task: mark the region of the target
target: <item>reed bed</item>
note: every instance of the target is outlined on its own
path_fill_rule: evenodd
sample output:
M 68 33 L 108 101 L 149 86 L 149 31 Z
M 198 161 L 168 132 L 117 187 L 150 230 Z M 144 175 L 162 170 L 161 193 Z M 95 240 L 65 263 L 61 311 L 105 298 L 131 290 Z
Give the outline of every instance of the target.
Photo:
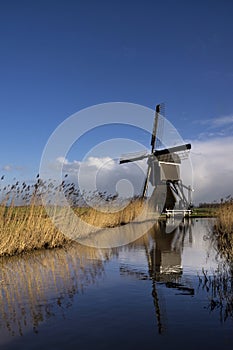
M 12 255 L 35 249 L 60 247 L 69 240 L 55 227 L 50 218 L 46 216 L 44 208 L 36 206 L 30 205 L 26 207 L 7 207 L 1 206 L 0 215 L 0 256 L 5 255 Z
M 112 212 L 111 209 L 111 201 L 108 205 L 108 210 L 103 211 L 93 208 L 82 209 L 78 208 L 74 208 L 74 211 L 77 216 L 90 225 L 101 228 L 112 227 L 123 225 L 130 222 L 136 218 L 140 214 L 143 209 L 143 201 L 139 199 L 132 199 L 126 207 L 121 210 Z
M 210 237 L 211 249 L 214 248 L 216 252 L 216 260 L 218 263 L 217 269 L 212 274 L 208 274 L 203 268 L 202 274 L 199 278 L 200 287 L 208 293 L 209 303 L 208 307 L 210 311 L 214 311 L 218 310 L 221 322 L 225 322 L 229 318 L 233 318 L 233 292 L 232 294 L 233 286 L 233 198 L 228 196 L 228 198 L 224 201 L 222 200 L 220 205 L 216 209 L 216 216 L 213 228 Z
M 228 234 L 233 235 L 233 198 L 230 198 L 230 199 L 221 204 L 217 212 L 218 216 L 217 223 L 216 221 L 215 227 L 218 232 L 224 234 Z
M 229 199 L 222 203 L 219 208 L 217 214 L 217 218 L 214 227 L 214 237 L 216 244 L 216 246 L 218 253 L 228 261 L 233 263 L 233 198 L 229 198 Z
M 117 210 L 116 199 L 105 194 L 89 194 L 89 202 L 92 199 L 95 204 L 94 208 L 85 206 L 85 202 L 73 183 L 69 183 L 64 181 L 58 185 L 52 181 L 45 183 L 37 176 L 35 183 L 31 185 L 27 185 L 24 181 L 21 185 L 18 181 L 15 184 L 1 187 L 0 216 L 0 256 L 7 255 L 13 255 L 37 249 L 61 247 L 72 240 L 58 229 L 42 204 L 42 198 L 45 194 L 51 197 L 51 207 L 55 213 L 61 211 L 61 203 L 56 202 L 57 193 L 63 191 L 73 213 L 83 221 L 96 228 L 100 228 L 112 227 L 128 223 L 138 216 L 142 210 L 143 206 L 143 201 L 139 198 L 134 198 L 123 208 L 119 198 L 119 209 Z M 79 238 L 81 238 L 83 233 L 79 231 Z M 113 201 L 115 204 L 114 211 L 112 211 Z M 98 201 L 101 197 L 101 200 L 98 208 Z M 104 203 L 104 210 L 101 209 Z

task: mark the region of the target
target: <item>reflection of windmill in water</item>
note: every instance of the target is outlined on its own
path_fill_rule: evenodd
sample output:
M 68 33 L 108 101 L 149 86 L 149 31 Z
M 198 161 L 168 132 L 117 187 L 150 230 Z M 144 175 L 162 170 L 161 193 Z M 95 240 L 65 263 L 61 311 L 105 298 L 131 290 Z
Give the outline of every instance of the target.
M 177 290 L 176 294 L 189 295 L 194 295 L 194 289 L 182 283 L 182 253 L 185 241 L 192 245 L 192 229 L 190 221 L 186 220 L 177 227 L 168 235 L 165 231 L 165 222 L 159 220 L 157 223 L 148 233 L 132 244 L 134 246 L 140 245 L 144 247 L 148 266 L 148 273 L 136 270 L 131 270 L 129 266 L 125 265 L 121 267 L 121 273 L 133 276 L 139 279 L 148 279 L 152 280 L 152 294 L 156 317 L 157 321 L 158 333 L 162 333 L 165 329 L 166 319 L 165 320 L 166 312 L 165 307 L 159 286 L 164 286 L 167 288 L 171 288 Z
M 157 105 L 156 110 L 153 129 L 151 139 L 151 154 L 134 154 L 123 157 L 120 160 L 120 164 L 132 162 L 147 159 L 147 164 L 148 164 L 146 176 L 142 191 L 142 197 L 146 197 L 149 183 L 151 183 L 153 190 L 149 203 L 150 206 L 159 212 L 165 211 L 167 209 L 174 209 L 177 201 L 179 204 L 179 209 L 183 210 L 191 208 L 191 186 L 187 186 L 182 183 L 180 171 L 181 160 L 188 157 L 188 152 L 191 148 L 191 144 L 183 144 L 167 148 L 163 148 L 163 142 L 161 142 L 164 119 L 161 113 L 164 106 L 162 105 Z

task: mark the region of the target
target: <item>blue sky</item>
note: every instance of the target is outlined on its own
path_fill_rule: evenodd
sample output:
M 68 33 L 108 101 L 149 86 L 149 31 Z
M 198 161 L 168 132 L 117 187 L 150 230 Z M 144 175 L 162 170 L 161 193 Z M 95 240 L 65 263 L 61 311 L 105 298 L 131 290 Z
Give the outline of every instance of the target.
M 0 164 L 1 172 L 11 176 L 30 178 L 37 174 L 42 151 L 50 135 L 58 125 L 71 115 L 82 109 L 96 104 L 119 101 L 139 104 L 154 109 L 156 104 L 166 102 L 167 117 L 178 130 L 184 139 L 190 140 L 197 144 L 199 153 L 203 145 L 208 146 L 220 139 L 220 147 L 224 147 L 225 137 L 230 145 L 233 132 L 233 47 L 232 43 L 233 31 L 232 15 L 233 11 L 233 2 L 229 0 L 215 1 L 204 0 L 186 1 L 181 0 L 147 1 L 23 1 L 0 1 L 0 96 L 1 134 L 0 141 L 1 151 Z

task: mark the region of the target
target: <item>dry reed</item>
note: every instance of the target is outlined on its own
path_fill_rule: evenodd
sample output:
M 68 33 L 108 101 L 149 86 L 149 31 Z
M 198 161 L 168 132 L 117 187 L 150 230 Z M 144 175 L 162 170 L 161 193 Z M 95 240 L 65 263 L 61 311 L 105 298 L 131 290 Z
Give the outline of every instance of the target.
M 218 253 L 229 261 L 233 262 L 233 199 L 231 198 L 221 204 L 218 210 L 217 214 L 218 214 L 214 227 L 214 235 L 216 242 L 216 246 Z
M 233 200 L 231 197 L 231 199 L 221 204 L 218 210 L 217 215 L 218 213 L 218 218 L 215 226 L 217 231 L 223 234 L 232 234 L 233 236 Z
M 29 186 L 24 183 L 20 185 L 18 181 L 13 185 L 9 185 L 1 188 L 0 215 L 0 256 L 7 255 L 13 255 L 36 249 L 60 247 L 72 240 L 63 234 L 54 224 L 42 204 L 42 197 L 45 193 L 50 196 L 54 212 L 59 211 L 61 207 L 54 200 L 58 191 L 63 191 L 74 213 L 83 221 L 95 227 L 100 228 L 112 227 L 130 222 L 142 212 L 143 203 L 141 199 L 132 199 L 128 205 L 123 208 L 120 205 L 119 210 L 111 211 L 112 197 L 105 197 L 105 211 L 92 208 L 81 207 L 77 203 L 78 201 L 82 202 L 79 191 L 78 192 L 73 183 L 70 184 L 63 181 L 58 187 L 52 181 L 47 184 L 41 180 L 38 175 L 35 184 Z M 108 203 L 108 208 L 106 211 L 106 203 Z M 95 201 L 97 196 L 93 194 Z M 81 231 L 79 237 L 83 237 Z
M 203 276 L 199 278 L 200 285 L 208 294 L 210 311 L 219 310 L 220 319 L 223 323 L 228 317 L 233 318 L 233 297 L 232 293 L 233 279 L 233 199 L 229 197 L 225 202 L 222 200 L 220 205 L 216 209 L 217 216 L 213 228 L 212 234 L 210 235 L 211 245 L 216 251 L 216 260 L 218 263 L 218 267 L 211 276 L 206 273 L 208 272 L 203 270 Z
M 233 282 L 232 269 L 225 263 L 219 264 L 218 268 L 212 275 L 208 275 L 207 271 L 202 270 L 202 276 L 199 276 L 199 287 L 202 287 L 203 290 L 205 290 L 208 296 L 209 303 L 208 308 L 211 311 L 215 311 L 219 310 L 219 316 L 221 322 L 225 322 L 228 318 L 233 318 L 233 297 L 232 288 Z

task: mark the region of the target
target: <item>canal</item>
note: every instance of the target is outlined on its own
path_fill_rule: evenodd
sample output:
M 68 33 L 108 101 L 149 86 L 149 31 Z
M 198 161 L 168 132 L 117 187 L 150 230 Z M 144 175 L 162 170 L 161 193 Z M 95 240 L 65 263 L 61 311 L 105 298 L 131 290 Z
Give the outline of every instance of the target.
M 164 222 L 159 222 L 143 236 L 129 244 L 118 248 L 106 249 L 93 248 L 78 244 L 73 244 L 62 249 L 37 251 L 19 256 L 1 258 L 0 283 L 0 349 L 153 349 L 198 349 L 220 349 L 233 349 L 233 284 L 230 267 L 220 257 L 211 237 L 213 219 L 193 219 L 181 224 L 168 234 Z

